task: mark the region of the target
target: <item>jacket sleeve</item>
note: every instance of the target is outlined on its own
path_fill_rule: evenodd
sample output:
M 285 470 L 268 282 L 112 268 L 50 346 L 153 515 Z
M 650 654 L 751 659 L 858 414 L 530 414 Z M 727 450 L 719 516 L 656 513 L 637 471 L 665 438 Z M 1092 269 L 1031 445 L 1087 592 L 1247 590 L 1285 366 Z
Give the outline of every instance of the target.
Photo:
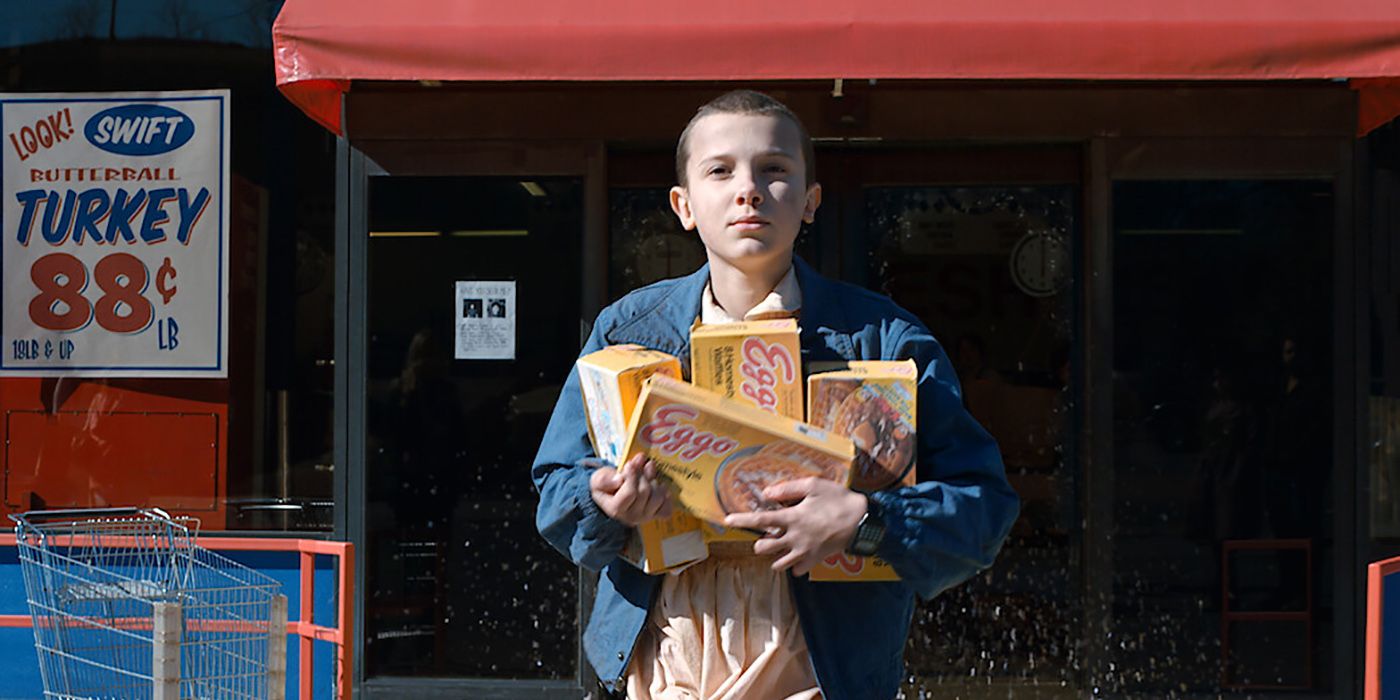
M 919 368 L 917 415 L 917 467 L 919 480 L 915 485 L 875 493 L 870 496 L 883 508 L 887 534 L 878 552 L 919 595 L 928 599 L 991 566 L 1019 511 L 1019 499 L 1006 479 L 1003 463 L 995 441 L 964 408 L 956 373 L 942 348 L 929 332 L 920 325 L 905 325 L 892 344 L 885 345 L 892 359 L 914 358 Z
M 604 514 L 590 496 L 589 480 L 593 469 L 582 461 L 595 456 L 589 439 L 584 406 L 576 366 L 570 372 L 558 399 L 532 467 L 532 479 L 539 493 L 536 520 L 538 530 L 549 543 L 576 563 L 593 570 L 601 569 L 619 554 L 629 535 L 629 528 Z M 606 310 L 599 317 L 580 355 L 585 355 L 603 347 L 602 332 Z

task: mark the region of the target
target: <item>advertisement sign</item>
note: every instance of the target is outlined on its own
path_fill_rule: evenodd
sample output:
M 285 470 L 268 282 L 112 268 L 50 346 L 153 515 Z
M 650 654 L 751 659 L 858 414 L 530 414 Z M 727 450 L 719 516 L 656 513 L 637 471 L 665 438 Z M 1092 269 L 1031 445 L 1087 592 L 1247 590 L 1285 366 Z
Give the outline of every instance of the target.
M 229 119 L 228 90 L 189 92 L 74 94 L 0 94 L 0 283 L 0 376 L 101 376 L 222 378 L 227 376 Z

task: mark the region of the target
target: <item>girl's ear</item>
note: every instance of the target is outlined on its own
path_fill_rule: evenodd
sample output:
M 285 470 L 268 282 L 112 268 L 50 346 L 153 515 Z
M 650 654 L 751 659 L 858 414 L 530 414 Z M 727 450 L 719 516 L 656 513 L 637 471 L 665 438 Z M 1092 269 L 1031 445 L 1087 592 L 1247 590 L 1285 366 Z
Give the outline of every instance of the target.
M 822 189 L 820 183 L 813 183 L 807 190 L 802 219 L 804 222 L 809 224 L 814 223 L 815 212 L 818 208 L 821 202 Z
M 696 222 L 691 209 L 687 190 L 680 185 L 672 187 L 669 193 L 669 199 L 672 210 L 678 218 L 684 229 L 688 231 L 695 230 Z

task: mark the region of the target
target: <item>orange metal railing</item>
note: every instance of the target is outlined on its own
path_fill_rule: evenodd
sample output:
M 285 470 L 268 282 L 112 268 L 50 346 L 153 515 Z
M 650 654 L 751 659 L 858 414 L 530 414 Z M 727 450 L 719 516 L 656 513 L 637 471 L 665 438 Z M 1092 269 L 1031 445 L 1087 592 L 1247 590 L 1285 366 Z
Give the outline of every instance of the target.
M 336 696 L 338 700 L 350 700 L 353 659 L 354 547 L 351 543 L 302 539 L 216 537 L 203 537 L 197 544 L 214 551 L 299 552 L 299 598 L 301 619 L 288 622 L 288 632 L 298 636 L 299 672 L 298 697 L 302 700 L 311 700 L 313 690 L 313 645 L 316 640 L 331 643 L 336 647 Z M 331 627 L 314 624 L 314 579 L 315 559 L 317 555 L 337 557 L 337 570 L 336 625 Z M 0 627 L 32 627 L 32 618 L 28 615 L 0 615 Z M 0 547 L 17 547 L 16 537 L 11 533 L 0 533 Z
M 1364 700 L 1382 700 L 1382 627 L 1384 592 L 1383 588 L 1385 577 L 1400 572 L 1400 556 L 1372 563 L 1368 566 L 1364 682 Z M 1388 696 L 1394 696 L 1393 688 Z M 1398 630 L 1390 630 L 1393 635 Z M 1397 679 L 1391 678 L 1392 683 Z
M 1310 539 L 1261 539 L 1257 540 L 1225 540 L 1222 545 L 1221 564 L 1221 613 L 1220 618 L 1221 650 L 1220 687 L 1232 690 L 1268 689 L 1281 690 L 1310 690 L 1314 684 L 1313 650 L 1314 621 L 1313 594 L 1313 547 Z M 1231 625 L 1241 622 L 1289 622 L 1304 625 L 1306 655 L 1302 659 L 1303 681 L 1296 684 L 1269 684 L 1235 680 L 1231 671 L 1234 642 Z M 1231 561 L 1234 554 L 1246 551 L 1262 551 L 1271 552 L 1300 551 L 1304 558 L 1302 607 L 1297 609 L 1242 611 L 1233 608 L 1231 592 Z

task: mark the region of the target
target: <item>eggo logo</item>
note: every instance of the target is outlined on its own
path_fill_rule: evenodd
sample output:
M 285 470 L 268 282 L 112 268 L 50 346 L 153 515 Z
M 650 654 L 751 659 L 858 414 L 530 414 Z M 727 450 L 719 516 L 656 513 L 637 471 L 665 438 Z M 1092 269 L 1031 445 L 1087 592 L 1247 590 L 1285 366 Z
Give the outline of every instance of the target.
M 113 154 L 133 156 L 159 155 L 178 149 L 193 137 L 195 130 L 193 119 L 172 108 L 155 104 L 132 104 L 108 108 L 92 116 L 85 124 L 84 133 L 88 141 L 98 148 Z
M 773 388 L 778 384 L 780 376 L 783 383 L 790 384 L 796 381 L 796 370 L 794 360 L 786 346 L 778 344 L 769 344 L 757 337 L 749 337 L 742 343 L 740 372 L 744 378 L 739 390 L 761 409 L 776 413 L 778 397 Z
M 652 419 L 641 431 L 640 436 L 643 441 L 665 454 L 673 455 L 684 461 L 692 461 L 706 453 L 722 456 L 737 447 L 737 442 L 732 439 L 718 436 L 711 432 L 698 430 L 690 423 L 698 417 L 698 412 L 691 408 L 678 405 L 666 405 L 657 410 Z
M 864 570 L 865 559 L 862 557 L 851 555 L 844 553 L 837 553 L 823 560 L 826 565 L 837 568 L 852 576 L 860 574 Z

